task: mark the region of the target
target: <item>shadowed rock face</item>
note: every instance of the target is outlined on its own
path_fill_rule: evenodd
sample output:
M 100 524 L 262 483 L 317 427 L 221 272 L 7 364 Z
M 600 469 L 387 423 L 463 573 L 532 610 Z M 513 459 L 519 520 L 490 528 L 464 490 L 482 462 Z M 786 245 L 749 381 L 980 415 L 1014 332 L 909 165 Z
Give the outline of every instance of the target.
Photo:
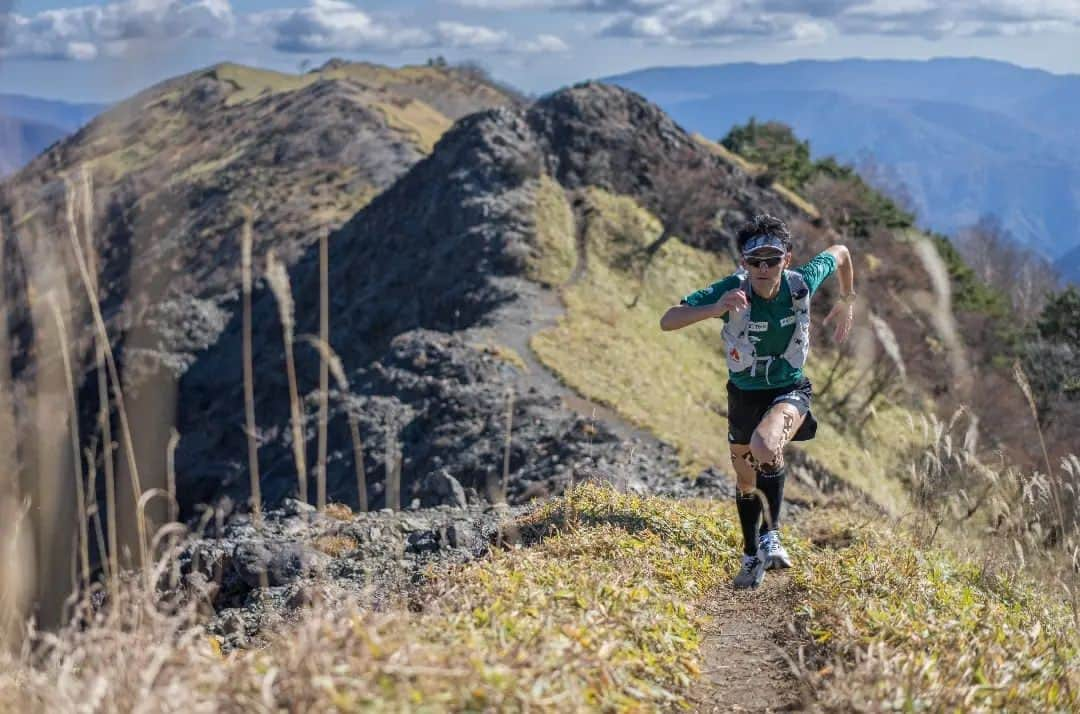
M 338 63 L 306 75 L 289 75 L 224 64 L 164 82 L 116 106 L 46 152 L 0 186 L 0 270 L 3 304 L 1 327 L 10 337 L 0 357 L 11 362 L 19 462 L 32 473 L 43 460 L 34 422 L 37 375 L 52 373 L 56 404 L 66 404 L 65 384 L 57 367 L 59 350 L 48 305 L 40 298 L 51 293 L 67 314 L 83 447 L 94 449 L 97 474 L 105 474 L 104 434 L 98 418 L 100 399 L 94 365 L 93 322 L 74 256 L 66 199 L 75 195 L 73 219 L 77 241 L 90 256 L 110 343 L 120 365 L 142 491 L 166 486 L 166 451 L 176 405 L 176 379 L 193 363 L 194 355 L 214 344 L 228 324 L 240 285 L 241 236 L 245 213 L 251 211 L 256 265 L 262 265 L 270 249 L 288 266 L 323 234 L 340 226 L 430 151 L 435 139 L 464 114 L 515 100 L 483 79 L 448 68 L 390 68 Z M 114 406 L 109 441 L 116 444 L 118 513 L 135 513 L 135 484 L 126 471 L 126 441 Z M 155 521 L 164 520 L 163 500 L 148 506 Z M 131 543 L 130 523 L 121 521 L 121 541 Z M 89 188 L 91 211 L 82 209 L 83 186 Z M 103 479 L 97 480 L 99 495 L 104 501 Z M 75 522 L 58 514 L 55 521 Z M 70 473 L 63 463 L 55 471 Z
M 542 148 L 546 170 L 569 190 L 596 185 L 617 194 L 632 196 L 644 207 L 665 221 L 665 182 L 678 175 L 698 158 L 710 166 L 712 171 L 711 197 L 717 210 L 720 231 L 694 231 L 682 238 L 696 247 L 724 250 L 731 235 L 750 216 L 762 212 L 785 217 L 793 212 L 773 192 L 763 190 L 738 169 L 711 156 L 662 110 L 633 92 L 609 85 L 589 82 L 557 93 L 536 104 L 528 113 L 527 120 Z
M 711 156 L 654 107 L 632 93 L 601 85 L 583 85 L 550 96 L 526 110 L 497 109 L 467 117 L 442 138 L 435 150 L 329 239 L 330 342 L 348 373 L 350 393 L 332 393 L 327 492 L 331 499 L 356 504 L 356 480 L 345 414 L 350 410 L 360 423 L 370 504 L 382 507 L 386 442 L 402 446 L 402 504 L 416 497 L 425 506 L 435 500 L 424 485 L 431 474 L 445 471 L 479 494 L 502 474 L 508 392 L 514 395 L 508 490 L 512 502 L 560 490 L 574 474 L 599 476 L 658 491 L 669 490 L 677 465 L 671 449 L 654 441 L 634 444 L 617 437 L 609 425 L 582 418 L 562 405 L 562 391 L 479 348 L 486 336 L 515 321 L 529 320 L 545 289 L 524 277 L 527 261 L 538 252 L 534 211 L 537 177 L 548 172 L 570 189 L 593 184 L 635 197 L 646 207 L 655 201 L 655 175 L 681 151 L 698 153 L 725 177 L 727 193 L 718 197 L 718 207 L 788 213 L 773 195 Z M 241 323 L 235 317 L 219 341 L 184 375 L 180 387 L 178 471 L 184 508 L 225 495 L 244 503 L 249 492 L 242 390 Z M 254 295 L 256 407 L 263 499 L 272 504 L 296 492 L 283 342 L 274 295 L 264 288 Z M 319 252 L 313 246 L 290 271 L 296 306 L 297 333 L 318 334 Z M 300 387 L 306 406 L 307 464 L 314 465 L 319 356 L 303 343 L 295 348 Z
M 674 151 L 690 147 L 688 136 L 662 110 L 633 93 L 609 85 L 588 83 L 553 95 L 537 105 L 528 113 L 528 121 L 544 148 L 549 172 L 567 187 L 600 186 L 621 194 L 639 196 L 647 195 L 652 187 L 651 176 L 659 165 L 671 159 Z

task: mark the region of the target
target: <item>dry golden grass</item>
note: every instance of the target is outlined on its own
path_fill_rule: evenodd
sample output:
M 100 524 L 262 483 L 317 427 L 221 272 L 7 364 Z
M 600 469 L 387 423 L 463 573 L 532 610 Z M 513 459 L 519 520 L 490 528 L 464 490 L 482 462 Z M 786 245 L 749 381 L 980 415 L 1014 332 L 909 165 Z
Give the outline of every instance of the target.
M 336 535 L 324 535 L 317 537 L 313 543 L 314 548 L 324 553 L 333 557 L 342 557 L 356 550 L 358 543 L 354 538 L 348 536 Z
M 551 501 L 515 525 L 535 544 L 497 552 L 484 561 L 432 572 L 421 613 L 411 612 L 403 601 L 382 612 L 361 612 L 345 603 L 306 611 L 299 624 L 277 634 L 266 648 L 222 655 L 220 645 L 198 626 L 198 597 L 180 608 L 139 594 L 138 582 L 129 583 L 115 624 L 101 618 L 41 639 L 37 657 L 5 655 L 0 675 L 0 707 L 23 711 L 200 711 L 207 710 L 376 711 L 652 711 L 682 702 L 699 671 L 696 601 L 729 578 L 734 565 L 738 533 L 728 505 L 686 504 L 622 494 L 606 487 L 583 485 L 562 498 Z
M 660 711 L 684 705 L 704 666 L 698 650 L 705 616 L 697 606 L 705 597 L 723 597 L 737 561 L 740 535 L 731 504 L 634 496 L 585 483 L 512 523 L 524 544 L 467 565 L 430 569 L 424 591 L 378 612 L 363 611 L 339 595 L 273 635 L 265 648 L 223 654 L 219 642 L 199 626 L 199 593 L 183 603 L 141 591 L 143 580 L 128 581 L 112 619 L 100 614 L 53 635 L 40 636 L 34 654 L 0 654 L 0 707 L 5 711 L 239 711 L 287 709 L 291 711 Z M 822 510 L 804 522 L 819 546 L 793 536 L 786 541 L 796 563 L 797 626 L 825 649 L 802 670 L 824 708 L 839 711 L 858 709 L 1075 710 L 1080 692 L 1077 627 L 1060 599 L 1009 571 L 928 548 L 893 524 L 872 525 L 846 511 Z M 328 537 L 317 548 L 343 553 L 356 543 Z
M 428 89 L 436 91 L 440 88 L 448 94 L 474 97 L 479 104 L 501 104 L 506 100 L 498 90 L 490 86 L 465 79 L 451 70 L 426 66 L 407 66 L 395 68 L 359 62 L 296 75 L 230 63 L 219 64 L 213 69 L 217 78 L 232 85 L 234 89 L 226 99 L 226 106 L 240 105 L 268 96 L 298 91 L 319 81 L 334 80 L 347 80 L 360 92 L 370 92 L 372 97 L 381 96 L 386 100 L 372 102 L 371 106 L 384 115 L 389 126 L 412 135 L 421 150 L 429 154 L 438 139 L 454 122 L 431 105 L 412 95 L 414 90 Z
M 736 167 L 748 174 L 752 176 L 756 176 L 766 171 L 767 167 L 762 164 L 758 164 L 750 161 L 736 153 L 731 151 L 719 143 L 711 140 L 700 134 L 695 133 L 691 136 L 697 143 L 704 147 L 727 163 Z
M 353 513 L 350 507 L 345 504 L 337 502 L 333 502 L 326 505 L 324 512 L 326 516 L 337 520 L 346 521 L 351 520 Z
M 294 463 L 297 471 L 298 489 L 298 497 L 304 504 L 308 502 L 308 482 L 304 435 L 303 434 L 304 412 L 299 393 L 294 354 L 295 308 L 289 277 L 284 263 L 277 259 L 275 251 L 271 249 L 267 255 L 266 278 L 276 302 L 283 335 L 283 341 L 290 398 L 290 420 Z
M 527 276 L 543 284 L 555 286 L 565 283 L 570 277 L 577 259 L 575 218 L 562 186 L 547 175 L 542 175 L 537 183 L 534 218 L 537 256 L 527 266 Z
M 242 350 L 246 435 L 247 435 L 252 517 L 254 525 L 258 528 L 262 526 L 262 506 L 256 423 L 254 404 L 254 384 L 252 338 L 252 252 L 253 248 L 252 215 L 250 210 L 246 210 L 241 238 L 242 248 L 242 289 L 243 339 Z
M 510 347 L 497 343 L 489 342 L 485 344 L 476 344 L 472 346 L 479 351 L 509 364 L 521 371 L 527 373 L 529 370 L 528 366 L 524 359 L 517 351 Z
M 233 84 L 235 89 L 226 100 L 226 106 L 232 106 L 245 103 L 266 95 L 294 91 L 309 85 L 318 80 L 318 75 L 312 74 L 295 75 L 252 67 L 231 63 L 222 63 L 215 68 L 215 75 L 219 80 Z
M 401 102 L 375 102 L 370 106 L 382 114 L 388 126 L 412 138 L 415 144 L 426 154 L 432 151 L 436 143 L 452 124 L 451 120 L 426 103 L 412 98 Z
M 866 526 L 852 529 L 847 518 L 845 538 L 852 543 L 841 550 L 806 550 L 803 565 L 792 572 L 796 582 L 806 592 L 798 614 L 817 642 L 828 645 L 838 662 L 811 676 L 823 707 L 839 711 L 883 709 L 906 711 L 1076 711 L 1080 704 L 1080 633 L 1067 606 L 1041 583 L 1034 583 L 995 563 L 965 561 L 945 551 L 928 548 L 901 529 Z
M 790 205 L 803 213 L 813 219 L 820 219 L 821 215 L 817 208 L 811 203 L 793 190 L 778 182 L 774 182 L 771 187 L 774 191 Z

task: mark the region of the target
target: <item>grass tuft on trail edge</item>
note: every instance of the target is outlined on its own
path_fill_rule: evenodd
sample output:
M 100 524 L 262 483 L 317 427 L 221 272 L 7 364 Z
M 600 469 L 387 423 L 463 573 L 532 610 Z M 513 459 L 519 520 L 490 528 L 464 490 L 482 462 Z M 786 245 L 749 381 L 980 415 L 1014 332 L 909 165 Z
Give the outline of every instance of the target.
M 264 648 L 225 653 L 197 622 L 168 614 L 132 589 L 132 604 L 115 622 L 106 618 L 50 636 L 37 652 L 21 656 L 0 651 L 0 702 L 25 711 L 73 711 L 86 701 L 110 702 L 107 711 L 168 710 L 182 694 L 185 709 L 401 712 L 484 711 L 650 711 L 685 707 L 701 668 L 698 650 L 704 615 L 694 604 L 730 580 L 737 562 L 738 531 L 730 504 L 688 503 L 619 493 L 611 487 L 585 483 L 504 527 L 507 533 L 517 531 L 523 542 L 466 565 L 432 568 L 423 591 L 365 612 L 350 604 L 323 604 L 299 613 L 298 623 L 282 628 Z
M 87 702 L 108 702 L 107 711 L 168 710 L 180 696 L 190 710 L 403 711 L 664 711 L 688 707 L 706 666 L 699 651 L 707 617 L 701 605 L 709 598 L 731 598 L 730 581 L 739 560 L 740 536 L 732 504 L 701 500 L 681 501 L 622 493 L 608 486 L 584 483 L 504 526 L 503 541 L 516 543 L 466 565 L 433 567 L 422 590 L 365 610 L 350 600 L 332 600 L 302 611 L 262 648 L 225 653 L 199 624 L 198 603 L 176 609 L 139 593 L 141 580 L 132 580 L 114 619 L 104 616 L 50 635 L 22 653 L 0 652 L 0 710 L 74 711 Z M 906 536 L 868 525 L 854 526 L 846 511 L 832 524 L 827 508 L 803 519 L 813 538 L 785 537 L 796 564 L 791 570 L 797 627 L 822 645 L 805 677 L 821 707 L 828 710 L 1076 711 L 1080 681 L 1076 627 L 1053 593 L 936 550 L 922 550 Z
M 796 585 L 806 593 L 797 614 L 813 639 L 827 646 L 840 662 L 811 676 L 822 707 L 839 710 L 966 711 L 1077 711 L 1080 707 L 1080 632 L 1063 598 L 1047 584 L 1037 584 L 990 565 L 962 561 L 949 552 L 923 548 L 910 534 L 866 526 L 847 530 L 837 538 L 847 544 L 838 550 L 812 549 L 802 554 L 805 559 L 792 571 Z

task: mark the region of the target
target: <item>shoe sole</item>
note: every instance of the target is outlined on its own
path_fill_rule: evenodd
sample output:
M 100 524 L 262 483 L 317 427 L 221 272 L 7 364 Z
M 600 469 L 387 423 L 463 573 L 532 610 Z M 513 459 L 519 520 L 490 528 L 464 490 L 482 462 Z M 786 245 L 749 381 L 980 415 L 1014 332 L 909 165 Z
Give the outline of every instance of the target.
M 763 572 L 763 576 L 755 580 L 752 584 L 746 585 L 740 585 L 736 584 L 732 587 L 737 590 L 751 590 L 755 589 L 760 586 L 764 579 L 764 570 Z
M 734 589 L 746 590 L 747 589 L 755 589 L 763 582 L 767 568 L 767 565 L 760 568 L 752 584 L 742 585 L 733 582 Z
M 778 558 L 769 557 L 766 560 L 765 570 L 778 569 L 787 569 L 791 567 L 791 563 L 790 560 L 785 560 Z

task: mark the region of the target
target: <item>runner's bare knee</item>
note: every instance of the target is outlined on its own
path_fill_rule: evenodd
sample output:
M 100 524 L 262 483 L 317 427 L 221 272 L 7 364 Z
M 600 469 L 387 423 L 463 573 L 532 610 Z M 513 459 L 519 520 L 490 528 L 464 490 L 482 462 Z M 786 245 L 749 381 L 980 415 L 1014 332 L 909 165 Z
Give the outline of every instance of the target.
M 761 469 L 775 468 L 782 464 L 783 443 L 778 435 L 763 432 L 759 429 L 754 432 L 750 446 L 753 457 Z
M 777 471 L 784 465 L 783 450 L 787 443 L 791 441 L 804 418 L 792 404 L 782 402 L 773 406 L 759 424 L 753 434 L 750 445 L 760 471 Z

